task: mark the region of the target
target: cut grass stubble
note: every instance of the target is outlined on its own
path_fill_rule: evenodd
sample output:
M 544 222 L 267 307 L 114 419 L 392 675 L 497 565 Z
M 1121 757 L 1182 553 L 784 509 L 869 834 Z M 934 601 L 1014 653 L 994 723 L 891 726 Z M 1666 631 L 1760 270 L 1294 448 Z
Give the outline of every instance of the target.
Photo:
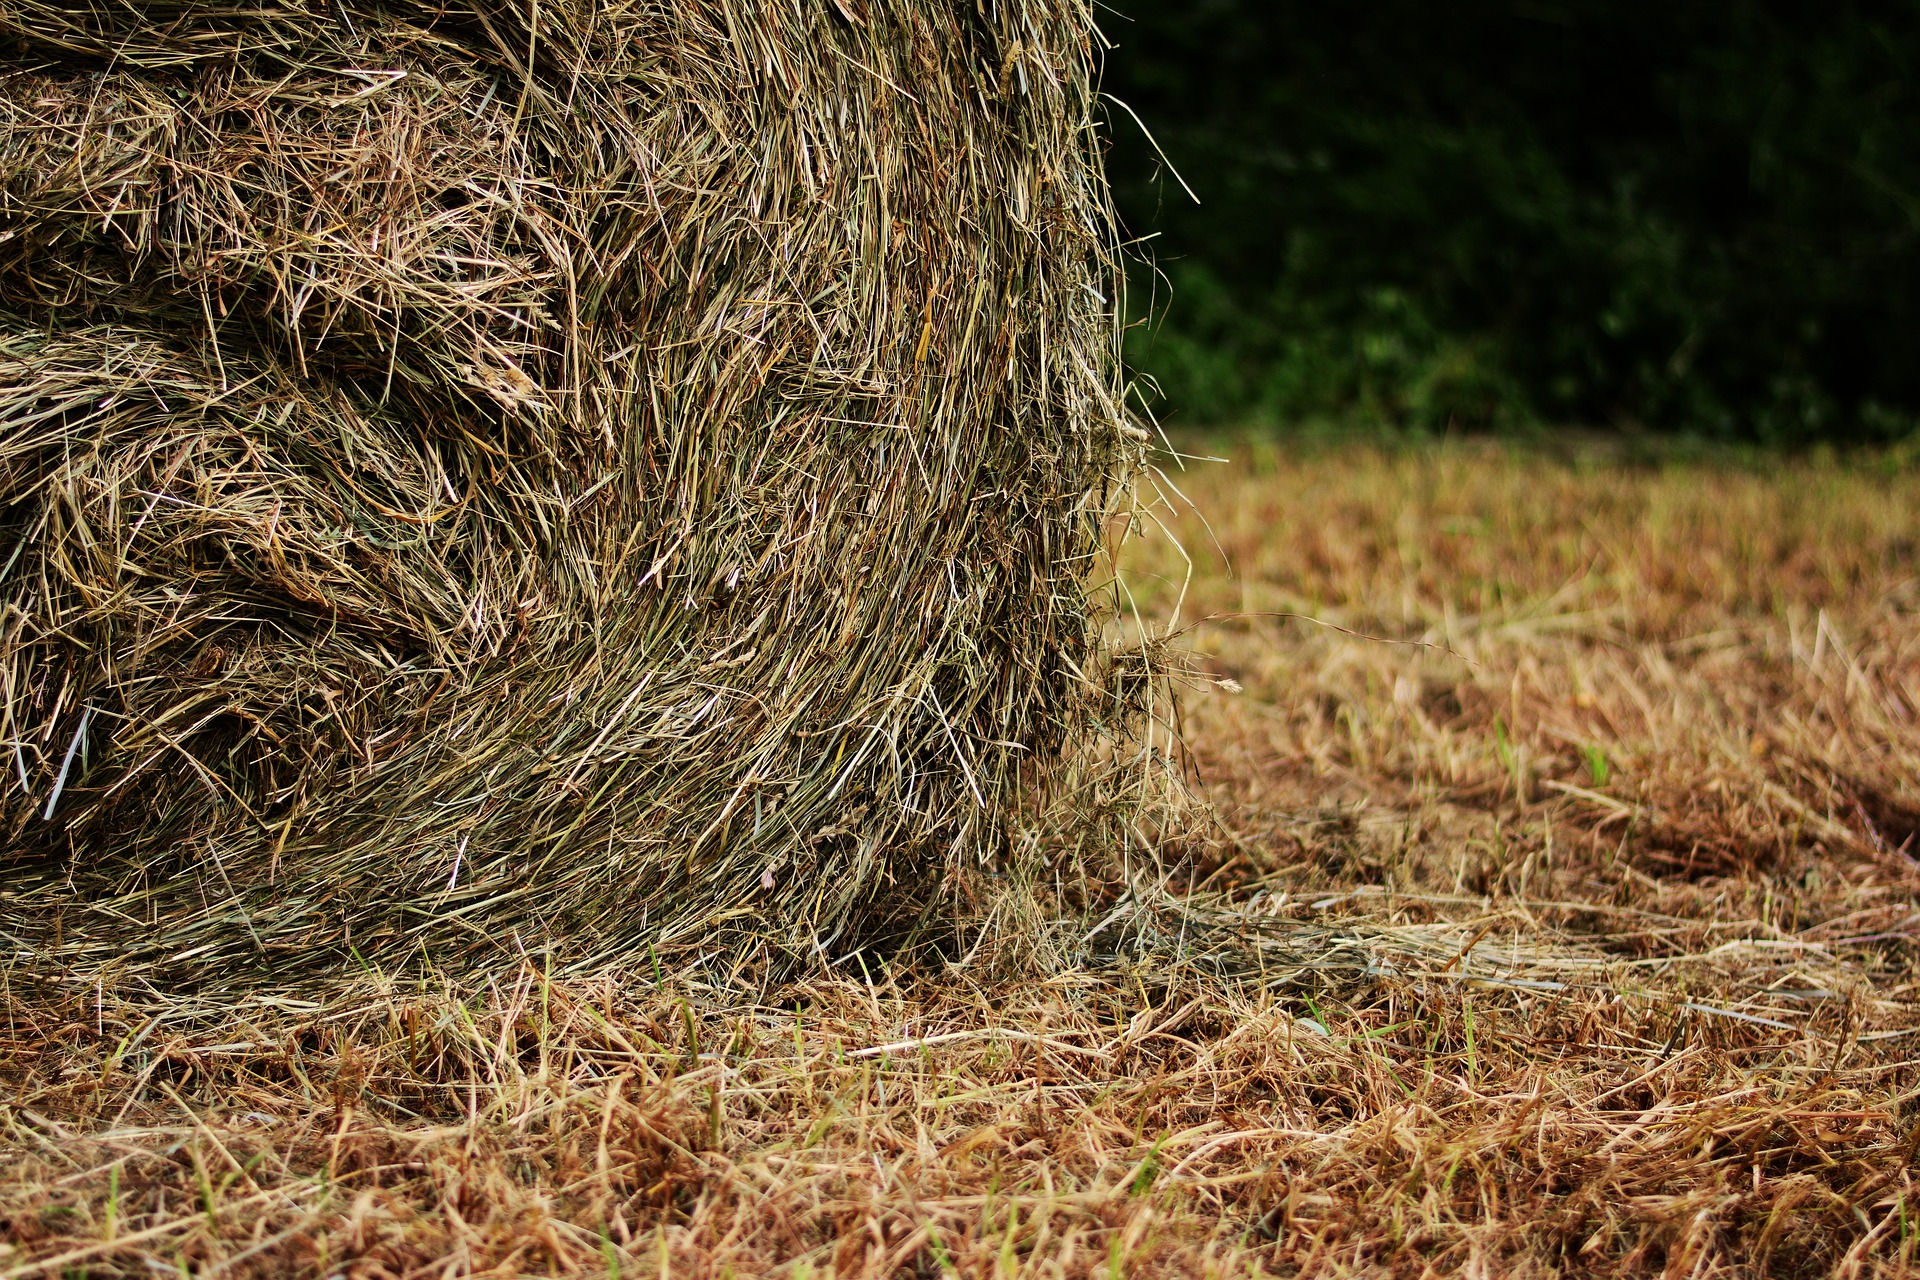
M 158 1003 L 129 989 L 9 989 L 6 1124 L 15 1155 L 0 1184 L 15 1269 L 261 1274 L 988 1275 L 1907 1275 L 1920 1259 L 1914 1160 L 1920 1137 L 1920 879 L 1912 862 L 1919 646 L 1911 478 L 1862 466 L 1646 470 L 1452 447 L 1430 452 L 1341 451 L 1192 469 L 1177 482 L 1208 513 L 1211 536 L 1180 503 L 1161 511 L 1198 568 L 1151 538 L 1136 546 L 1130 580 L 1144 617 L 1161 624 L 1182 586 L 1202 673 L 1223 681 L 1187 698 L 1186 737 L 1211 810 L 1159 835 L 1159 865 L 1062 864 L 1051 977 L 982 947 L 964 969 L 861 957 L 794 986 L 743 990 L 724 965 L 647 967 L 622 979 L 552 978 L 538 957 L 479 985 L 373 976 L 305 1005 L 265 996 Z

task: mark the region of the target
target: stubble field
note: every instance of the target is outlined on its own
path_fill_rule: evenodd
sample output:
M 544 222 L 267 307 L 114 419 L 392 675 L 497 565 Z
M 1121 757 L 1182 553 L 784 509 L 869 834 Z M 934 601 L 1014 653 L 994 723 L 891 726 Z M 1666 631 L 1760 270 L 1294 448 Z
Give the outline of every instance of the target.
M 1920 1258 L 1920 511 L 1912 472 L 1882 461 L 1662 460 L 1465 445 L 1295 450 L 1233 441 L 1227 463 L 1169 464 L 1148 534 L 1128 546 L 1126 579 L 1138 624 L 1181 627 L 1198 676 L 1180 713 L 1194 807 L 1154 844 L 1042 882 L 1054 925 L 1023 949 L 976 921 L 945 957 L 858 955 L 799 983 L 769 988 L 699 969 L 555 981 L 537 960 L 487 980 L 361 976 L 316 1000 L 53 987 L 18 965 L 7 974 L 0 1045 L 0 1276 L 923 1275 L 1906 1275 Z

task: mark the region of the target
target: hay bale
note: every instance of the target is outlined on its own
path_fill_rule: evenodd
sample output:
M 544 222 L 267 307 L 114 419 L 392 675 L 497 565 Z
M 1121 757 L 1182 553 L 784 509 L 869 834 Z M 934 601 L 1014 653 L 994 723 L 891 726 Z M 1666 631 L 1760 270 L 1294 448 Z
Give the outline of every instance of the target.
M 5 775 L 0 926 L 39 964 L 145 964 L 229 975 L 329 953 L 441 962 L 554 939 L 580 965 L 650 946 L 802 951 L 847 942 L 999 853 L 1009 813 L 1088 724 L 1101 640 L 1087 579 L 1136 450 L 1117 404 L 1108 212 L 1092 126 L 1093 27 L 1083 0 L 810 0 L 767 6 L 727 0 L 563 0 L 513 6 L 198 0 L 0 0 L 12 67 L 0 85 L 0 688 Z

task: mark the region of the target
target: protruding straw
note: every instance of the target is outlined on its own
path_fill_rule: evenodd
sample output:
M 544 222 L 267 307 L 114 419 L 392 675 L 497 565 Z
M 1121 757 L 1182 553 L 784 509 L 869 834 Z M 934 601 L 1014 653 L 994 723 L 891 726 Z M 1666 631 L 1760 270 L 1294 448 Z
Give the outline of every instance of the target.
M 63 791 L 73 759 L 81 744 L 90 718 L 91 710 L 90 706 L 85 706 L 74 735 L 66 751 L 43 816 L 47 820 L 51 820 L 59 798 Z

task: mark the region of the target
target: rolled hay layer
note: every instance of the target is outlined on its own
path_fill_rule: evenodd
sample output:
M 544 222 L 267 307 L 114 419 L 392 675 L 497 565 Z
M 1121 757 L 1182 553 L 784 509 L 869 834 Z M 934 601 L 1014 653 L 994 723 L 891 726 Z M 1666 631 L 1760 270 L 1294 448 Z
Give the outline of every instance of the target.
M 278 972 L 322 954 L 448 960 L 549 943 L 578 966 L 653 946 L 796 954 L 839 945 L 937 901 L 956 876 L 1002 855 L 1012 815 L 1102 713 L 1100 620 L 1089 586 L 1138 449 L 1117 402 L 1110 224 L 1093 127 L 1093 25 L 1081 0 L 657 0 L 480 6 L 0 0 L 12 67 L 0 84 L 0 667 L 5 787 L 0 922 L 15 955 L 44 966 L 158 966 L 201 975 Z

